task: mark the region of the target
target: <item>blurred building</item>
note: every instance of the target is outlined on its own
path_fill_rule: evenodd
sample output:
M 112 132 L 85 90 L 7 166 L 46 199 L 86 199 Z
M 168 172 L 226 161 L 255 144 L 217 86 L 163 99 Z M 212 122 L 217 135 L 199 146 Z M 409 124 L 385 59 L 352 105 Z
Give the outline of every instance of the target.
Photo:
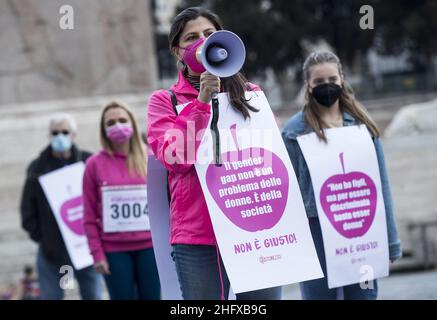
M 168 43 L 168 37 L 171 27 L 172 21 L 178 10 L 181 4 L 182 0 L 153 0 L 154 13 L 156 28 L 156 32 L 155 36 L 156 42 L 156 52 L 158 60 L 158 64 L 160 84 L 161 87 L 169 87 L 174 82 L 177 72 L 176 65 L 176 61 L 172 54 L 170 53 Z
M 157 33 L 167 35 L 170 31 L 172 20 L 175 15 L 177 8 L 180 4 L 182 0 L 154 0 L 155 4 L 154 7 L 156 22 L 157 23 L 156 30 Z
M 70 0 L 66 2 L 74 9 L 74 30 L 62 30 L 59 23 L 62 16 L 59 9 L 64 3 L 51 0 L 10 0 L 0 2 L 0 42 L 2 50 L 0 52 L 0 105 L 34 101 L 125 93 L 138 93 L 156 87 L 158 75 L 155 47 L 152 5 L 151 0 Z
M 405 50 L 396 55 L 380 55 L 375 48 L 370 48 L 367 54 L 367 66 L 366 73 L 372 80 L 366 83 L 369 84 L 363 91 L 368 91 L 373 95 L 388 92 L 431 92 L 437 90 L 437 81 L 434 74 L 437 74 L 437 55 L 432 60 L 431 65 L 427 66 L 424 61 L 417 60 L 412 52 Z

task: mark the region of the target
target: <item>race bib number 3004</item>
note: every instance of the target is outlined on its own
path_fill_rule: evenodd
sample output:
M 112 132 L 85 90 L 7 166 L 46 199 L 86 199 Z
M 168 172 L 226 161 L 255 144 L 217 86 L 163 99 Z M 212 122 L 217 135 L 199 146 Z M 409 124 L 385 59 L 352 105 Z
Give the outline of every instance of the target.
M 103 222 L 103 228 L 105 233 L 118 232 L 146 231 L 150 230 L 150 226 L 148 213 L 147 194 L 147 185 L 131 185 L 129 186 L 112 186 L 102 187 Z

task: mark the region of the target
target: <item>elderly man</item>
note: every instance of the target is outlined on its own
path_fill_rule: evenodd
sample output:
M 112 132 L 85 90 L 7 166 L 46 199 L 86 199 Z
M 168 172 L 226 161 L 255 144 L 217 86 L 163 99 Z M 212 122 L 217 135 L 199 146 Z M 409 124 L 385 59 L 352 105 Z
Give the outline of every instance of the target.
M 70 115 L 62 113 L 51 116 L 49 125 L 50 145 L 43 150 L 37 159 L 33 160 L 27 170 L 27 176 L 22 195 L 20 211 L 21 211 L 22 226 L 32 240 L 38 243 L 37 265 L 41 296 L 41 299 L 58 300 L 63 299 L 64 292 L 60 285 L 60 280 L 63 275 L 59 272 L 63 265 L 72 265 L 71 261 L 54 215 L 38 180 L 39 176 L 43 175 L 63 167 L 77 162 L 84 161 L 90 156 L 89 152 L 79 150 L 74 143 L 77 127 L 76 123 Z M 82 299 L 101 299 L 101 278 L 92 267 L 73 272 L 79 284 Z

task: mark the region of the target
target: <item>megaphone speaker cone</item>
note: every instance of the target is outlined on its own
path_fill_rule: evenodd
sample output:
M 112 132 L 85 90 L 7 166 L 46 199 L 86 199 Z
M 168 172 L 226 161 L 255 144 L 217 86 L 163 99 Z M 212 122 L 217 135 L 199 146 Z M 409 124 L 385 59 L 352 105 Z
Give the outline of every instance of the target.
M 222 62 L 228 58 L 228 53 L 226 50 L 226 49 L 219 47 L 212 47 L 208 49 L 207 55 L 207 59 L 212 62 L 214 63 L 218 63 Z
M 240 71 L 244 63 L 246 54 L 245 47 L 242 41 L 235 33 L 224 30 L 216 31 L 208 37 L 203 45 L 199 55 L 200 62 L 208 72 L 219 77 L 226 78 L 234 75 Z

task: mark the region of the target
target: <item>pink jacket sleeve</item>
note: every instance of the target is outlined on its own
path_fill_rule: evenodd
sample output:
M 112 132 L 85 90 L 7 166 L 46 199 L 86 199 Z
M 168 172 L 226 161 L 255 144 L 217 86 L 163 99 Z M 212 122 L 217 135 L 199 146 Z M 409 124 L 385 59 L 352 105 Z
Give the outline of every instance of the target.
M 258 85 L 248 82 L 247 84 L 249 87 L 251 91 L 262 91 L 261 87 Z
M 95 162 L 89 160 L 86 165 L 83 181 L 83 195 L 84 217 L 84 229 L 88 240 L 88 244 L 95 263 L 102 261 L 106 259 L 102 245 L 100 234 L 100 228 L 97 220 L 100 215 L 98 213 L 98 186 L 96 176 Z
M 148 106 L 148 120 L 147 137 L 149 144 L 157 158 L 163 163 L 167 170 L 181 173 L 190 170 L 195 161 L 195 155 L 200 145 L 202 136 L 197 134 L 206 128 L 209 122 L 211 111 L 211 106 L 195 99 L 188 103 L 180 114 L 176 115 L 173 108 L 170 97 L 167 91 L 161 90 L 154 93 L 150 98 Z M 192 146 L 187 149 L 187 145 Z

